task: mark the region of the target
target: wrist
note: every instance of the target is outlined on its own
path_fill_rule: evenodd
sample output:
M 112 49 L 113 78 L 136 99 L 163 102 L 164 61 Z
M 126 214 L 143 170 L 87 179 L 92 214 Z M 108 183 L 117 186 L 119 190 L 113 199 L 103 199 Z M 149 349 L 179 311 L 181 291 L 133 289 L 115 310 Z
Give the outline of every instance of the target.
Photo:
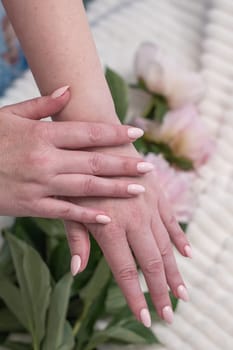
M 95 122 L 102 122 L 112 124 L 118 124 L 120 123 L 119 119 L 116 114 L 114 104 L 111 98 L 107 97 L 103 94 L 97 94 L 90 96 L 89 93 L 87 97 L 85 94 L 77 94 L 71 90 L 71 99 L 62 111 L 57 114 L 53 116 L 53 119 L 59 121 L 72 121 Z

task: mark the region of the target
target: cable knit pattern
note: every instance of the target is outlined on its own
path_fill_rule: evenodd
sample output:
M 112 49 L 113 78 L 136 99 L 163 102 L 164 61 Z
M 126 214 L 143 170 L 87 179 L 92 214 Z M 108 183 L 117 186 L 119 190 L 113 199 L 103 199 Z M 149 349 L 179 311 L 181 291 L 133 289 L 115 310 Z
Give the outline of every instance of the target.
M 190 292 L 191 302 L 185 304 L 180 301 L 173 326 L 155 323 L 154 329 L 165 347 L 139 347 L 138 349 L 197 350 L 233 350 L 233 266 L 232 262 L 233 242 L 233 192 L 232 188 L 233 168 L 233 8 L 233 0 L 198 0 L 194 1 L 182 0 L 97 0 L 89 6 L 89 17 L 102 61 L 120 72 L 130 79 L 133 73 L 132 64 L 135 50 L 141 41 L 154 41 L 170 54 L 174 56 L 187 67 L 201 71 L 207 84 L 207 93 L 200 107 L 201 115 L 210 129 L 216 136 L 218 145 L 216 153 L 208 165 L 201 169 L 196 185 L 199 194 L 198 207 L 188 230 L 188 235 L 194 249 L 194 258 L 191 262 L 177 255 L 178 262 Z M 1 106 L 38 95 L 38 91 L 30 73 L 28 71 L 21 80 L 17 81 L 0 101 Z M 134 345 L 126 349 L 136 349 Z

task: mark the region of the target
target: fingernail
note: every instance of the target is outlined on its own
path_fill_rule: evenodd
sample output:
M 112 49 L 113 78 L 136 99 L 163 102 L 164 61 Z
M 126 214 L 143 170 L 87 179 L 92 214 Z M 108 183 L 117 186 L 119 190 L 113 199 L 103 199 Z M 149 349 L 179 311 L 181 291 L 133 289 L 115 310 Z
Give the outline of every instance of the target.
M 69 86 L 65 86 L 63 87 L 62 87 L 54 91 L 51 95 L 52 98 L 55 99 L 60 97 L 65 94 L 65 93 L 69 88 Z
M 138 128 L 129 128 L 128 130 L 128 134 L 129 138 L 136 139 L 142 137 L 144 135 L 144 131 L 142 129 Z
M 162 313 L 163 318 L 167 323 L 171 324 L 173 322 L 174 316 L 172 309 L 170 306 L 167 306 L 163 308 Z
M 192 248 L 188 245 L 186 245 L 184 249 L 186 256 L 192 259 L 193 257 L 193 253 Z
M 185 286 L 184 285 L 180 285 L 177 289 L 177 293 L 179 298 L 186 302 L 190 301 L 189 300 L 189 297 L 188 292 Z
M 111 218 L 105 215 L 97 215 L 96 218 L 96 222 L 102 224 L 107 224 L 111 222 Z
M 137 184 L 131 184 L 128 186 L 128 190 L 127 190 L 129 194 L 137 194 L 144 193 L 145 191 L 145 187 Z
M 78 273 L 80 269 L 81 265 L 81 259 L 79 255 L 74 255 L 71 260 L 71 272 L 73 276 L 76 276 Z
M 155 169 L 154 168 L 153 164 L 146 162 L 141 162 L 137 164 L 137 168 L 138 172 L 142 173 L 146 173 L 151 171 Z
M 140 317 L 143 324 L 146 328 L 150 328 L 151 326 L 151 317 L 149 312 L 148 309 L 144 308 L 146 309 L 142 309 L 140 313 Z

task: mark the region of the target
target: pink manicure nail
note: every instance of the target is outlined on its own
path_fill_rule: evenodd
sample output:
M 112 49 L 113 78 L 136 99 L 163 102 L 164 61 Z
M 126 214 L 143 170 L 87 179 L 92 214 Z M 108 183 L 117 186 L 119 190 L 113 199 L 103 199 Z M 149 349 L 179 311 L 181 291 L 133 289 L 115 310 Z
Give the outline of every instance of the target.
M 63 87 L 62 87 L 54 91 L 51 95 L 52 98 L 55 99 L 60 97 L 66 93 L 66 92 L 69 88 L 69 86 L 65 86 Z
M 192 248 L 188 245 L 187 244 L 184 248 L 184 249 L 186 256 L 192 259 L 193 257 L 193 253 Z
M 186 302 L 190 301 L 189 300 L 189 297 L 188 292 L 185 286 L 184 285 L 180 285 L 177 289 L 177 293 L 179 298 Z
M 132 195 L 140 194 L 145 192 L 145 187 L 137 184 L 130 184 L 129 186 L 128 184 L 128 188 L 127 190 L 129 194 L 134 194 Z
M 81 265 L 81 259 L 79 255 L 74 255 L 71 260 L 71 272 L 73 276 L 76 276 L 78 273 L 80 269 Z
M 129 138 L 136 139 L 142 137 L 144 135 L 144 131 L 142 129 L 138 128 L 129 128 L 128 130 L 128 134 Z
M 167 323 L 171 324 L 173 322 L 174 316 L 172 309 L 170 306 L 167 306 L 163 308 L 162 313 L 164 319 Z
M 146 162 L 141 162 L 137 164 L 137 168 L 138 172 L 142 173 L 146 173 L 151 171 L 154 170 L 154 165 L 150 163 Z
M 151 317 L 149 312 L 148 309 L 145 308 L 141 310 L 140 315 L 141 320 L 143 324 L 146 328 L 150 328 L 151 326 Z
M 97 215 L 96 218 L 96 222 L 102 224 L 107 224 L 111 222 L 111 218 L 105 215 Z

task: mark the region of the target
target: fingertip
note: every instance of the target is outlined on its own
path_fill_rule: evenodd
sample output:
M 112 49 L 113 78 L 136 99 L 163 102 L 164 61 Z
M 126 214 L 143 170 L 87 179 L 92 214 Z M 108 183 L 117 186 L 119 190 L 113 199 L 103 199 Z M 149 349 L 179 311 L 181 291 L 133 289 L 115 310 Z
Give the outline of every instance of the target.
M 72 275 L 75 277 L 80 271 L 81 263 L 82 263 L 81 258 L 79 255 L 73 255 L 71 259 L 71 267 L 70 265 Z
M 192 259 L 193 257 L 193 251 L 190 245 L 186 245 L 184 248 L 184 255 L 189 258 Z
M 65 86 L 64 86 L 55 90 L 51 95 L 52 100 L 53 99 L 57 99 L 65 95 L 68 91 L 70 87 L 67 85 Z
M 143 136 L 144 135 L 144 131 L 142 129 L 133 127 L 129 127 L 127 133 L 128 133 L 128 137 L 132 140 L 135 140 Z

